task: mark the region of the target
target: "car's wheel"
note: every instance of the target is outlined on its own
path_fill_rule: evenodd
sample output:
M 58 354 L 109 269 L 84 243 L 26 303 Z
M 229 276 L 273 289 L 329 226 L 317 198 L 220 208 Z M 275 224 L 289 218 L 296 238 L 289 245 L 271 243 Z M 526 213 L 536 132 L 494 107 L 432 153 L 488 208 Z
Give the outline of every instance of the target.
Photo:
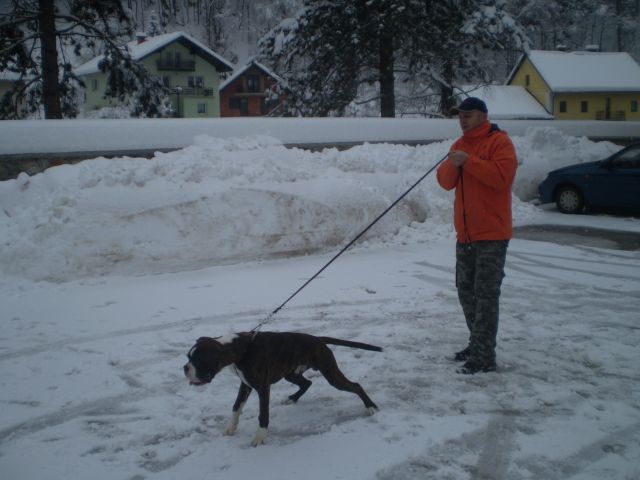
M 584 199 L 580 190 L 572 186 L 561 186 L 556 193 L 556 203 L 557 207 L 562 213 L 571 214 L 581 213 L 584 208 Z

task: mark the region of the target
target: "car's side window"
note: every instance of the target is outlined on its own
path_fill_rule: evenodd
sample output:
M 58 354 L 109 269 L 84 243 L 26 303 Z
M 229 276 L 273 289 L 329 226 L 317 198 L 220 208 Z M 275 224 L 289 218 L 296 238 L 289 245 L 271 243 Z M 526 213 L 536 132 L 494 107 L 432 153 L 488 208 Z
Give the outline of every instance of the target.
M 640 149 L 634 149 L 626 152 L 614 160 L 613 164 L 615 168 L 634 169 L 640 168 Z

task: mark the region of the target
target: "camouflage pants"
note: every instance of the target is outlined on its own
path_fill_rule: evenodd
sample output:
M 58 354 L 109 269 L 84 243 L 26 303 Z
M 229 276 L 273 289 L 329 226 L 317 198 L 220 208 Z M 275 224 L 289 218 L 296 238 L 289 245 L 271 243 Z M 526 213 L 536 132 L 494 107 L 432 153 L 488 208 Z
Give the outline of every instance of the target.
M 457 243 L 456 248 L 456 285 L 458 292 L 458 297 L 470 332 L 469 343 L 470 351 L 469 360 L 475 363 L 484 364 L 495 363 L 495 351 L 499 317 L 499 299 L 502 281 L 504 277 L 504 268 L 509 240 L 499 241 L 481 241 L 465 244 Z

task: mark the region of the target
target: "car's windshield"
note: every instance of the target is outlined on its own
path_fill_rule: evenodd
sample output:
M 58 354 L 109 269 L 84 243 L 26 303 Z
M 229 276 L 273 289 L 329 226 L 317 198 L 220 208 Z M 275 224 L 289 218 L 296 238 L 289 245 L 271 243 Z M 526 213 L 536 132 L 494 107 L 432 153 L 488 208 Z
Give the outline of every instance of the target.
M 640 168 L 640 145 L 629 149 L 614 159 L 613 164 L 614 168 Z

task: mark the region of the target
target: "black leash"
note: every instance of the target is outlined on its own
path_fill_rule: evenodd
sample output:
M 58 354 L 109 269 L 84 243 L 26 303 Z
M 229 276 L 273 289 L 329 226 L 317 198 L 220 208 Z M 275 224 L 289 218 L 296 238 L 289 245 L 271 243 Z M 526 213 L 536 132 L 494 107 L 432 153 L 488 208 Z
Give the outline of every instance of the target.
M 405 197 L 448 157 L 449 153 L 447 153 L 432 167 L 407 190 L 387 208 L 372 222 L 344 247 L 328 262 L 278 307 L 269 314 L 264 320 L 251 330 L 251 332 L 257 332 L 260 328 L 266 324 L 291 300 L 316 278 L 339 257 L 354 244 L 371 228 L 381 219 Z

